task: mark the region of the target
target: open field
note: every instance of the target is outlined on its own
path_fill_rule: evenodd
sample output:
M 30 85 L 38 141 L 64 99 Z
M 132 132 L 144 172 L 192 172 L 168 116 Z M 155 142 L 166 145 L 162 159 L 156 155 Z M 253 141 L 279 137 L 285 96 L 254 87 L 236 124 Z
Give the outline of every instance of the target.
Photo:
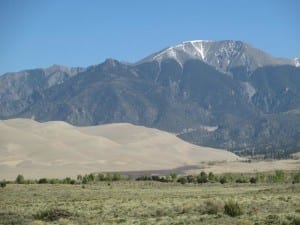
M 0 189 L 0 224 L 33 224 L 37 225 L 46 224 L 172 224 L 190 224 L 249 225 L 253 224 L 300 225 L 300 184 L 294 184 L 251 184 L 232 184 L 222 185 L 217 183 L 204 185 L 190 184 L 183 185 L 176 183 L 142 182 L 124 181 L 109 183 L 105 182 L 89 185 L 52 185 L 48 184 L 42 185 L 35 184 L 29 185 L 8 184 L 6 188 Z M 228 216 L 224 212 L 224 204 L 230 199 L 236 201 L 242 209 L 242 215 L 235 217 Z
M 229 173 L 249 173 L 264 172 L 277 170 L 294 171 L 300 169 L 300 159 L 286 159 L 284 160 L 256 160 L 249 162 L 246 160 L 233 161 L 227 162 L 225 161 L 205 162 L 198 164 L 198 169 L 192 168 L 193 169 L 188 169 L 183 172 L 186 174 L 196 174 L 202 172 L 200 171 L 212 172 L 216 174 Z

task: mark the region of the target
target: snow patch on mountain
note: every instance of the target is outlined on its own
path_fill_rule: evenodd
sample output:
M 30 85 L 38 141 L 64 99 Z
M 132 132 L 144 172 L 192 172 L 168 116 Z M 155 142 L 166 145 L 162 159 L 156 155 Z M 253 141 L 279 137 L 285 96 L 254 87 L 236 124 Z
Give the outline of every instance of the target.
M 247 95 L 249 99 L 250 101 L 255 94 L 256 92 L 256 89 L 248 82 L 242 82 L 242 86 L 246 95 Z
M 214 67 L 221 72 L 229 73 L 232 68 L 238 67 L 242 66 L 246 68 L 249 74 L 257 68 L 269 65 L 293 65 L 300 66 L 300 59 L 276 58 L 246 43 L 239 41 L 228 40 L 222 41 L 200 40 L 195 40 L 191 41 L 186 41 L 174 46 L 172 46 L 161 51 L 153 54 L 145 58 L 136 64 L 144 63 L 142 62 L 157 61 L 160 65 L 163 60 L 173 59 L 182 67 L 187 60 L 195 59 L 200 60 Z
M 190 133 L 194 132 L 198 130 L 202 130 L 208 132 L 212 132 L 216 131 L 219 127 L 218 126 L 214 126 L 200 125 L 199 128 L 185 128 L 179 133 L 176 135 L 181 135 Z
M 296 67 L 300 67 L 300 58 L 296 58 L 294 59 L 295 65 Z
M 176 60 L 182 67 L 185 62 L 186 61 L 190 59 L 200 59 L 204 61 L 205 61 L 206 57 L 206 54 L 207 50 L 204 43 L 212 42 L 213 41 L 203 40 L 194 40 L 196 41 L 192 41 L 184 42 L 182 43 L 168 48 L 158 53 L 153 55 L 150 59 L 158 61 L 160 64 L 163 60 L 168 59 L 172 59 Z

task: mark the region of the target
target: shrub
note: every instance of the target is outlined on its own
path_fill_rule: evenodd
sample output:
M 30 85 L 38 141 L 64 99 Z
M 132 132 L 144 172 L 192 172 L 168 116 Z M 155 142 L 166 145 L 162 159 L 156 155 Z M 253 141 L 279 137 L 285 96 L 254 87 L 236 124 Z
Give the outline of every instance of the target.
M 285 174 L 282 170 L 276 170 L 275 173 L 275 175 L 273 175 L 269 178 L 271 178 L 271 182 L 274 183 L 279 183 L 284 182 Z
M 215 180 L 215 176 L 214 176 L 213 172 L 209 172 L 208 176 L 208 180 L 212 182 L 213 181 Z
M 188 183 L 194 183 L 196 180 L 196 178 L 192 175 L 188 175 L 186 178 Z
M 243 177 L 240 177 L 236 179 L 236 183 L 248 183 L 248 180 L 247 179 Z
M 0 184 L 1 188 L 5 188 L 6 186 L 6 181 L 4 180 L 0 182 Z
M 172 181 L 176 181 L 177 177 L 177 174 L 175 173 L 171 173 L 170 176 L 172 180 Z
M 48 179 L 48 183 L 53 184 L 57 184 L 61 183 L 61 180 L 57 179 L 58 178 L 54 178 L 49 180 Z
M 107 173 L 105 177 L 105 181 L 113 181 L 113 175 L 111 173 Z
M 251 177 L 249 181 L 250 181 L 251 184 L 256 184 L 257 182 L 257 178 L 253 177 Z
M 62 184 L 70 184 L 71 182 L 71 178 L 69 177 L 65 177 L 67 178 L 64 178 L 62 182 L 64 183 Z
M 24 184 L 25 182 L 24 176 L 20 174 L 16 177 L 16 181 L 14 181 L 18 184 Z
M 232 200 L 231 200 L 227 202 L 226 202 L 224 206 L 224 213 L 232 217 L 235 217 L 243 214 L 242 210 L 238 203 Z
M 300 172 L 299 172 L 293 175 L 293 182 L 292 180 L 293 184 L 298 183 L 300 183 Z
M 85 175 L 84 176 L 82 179 L 82 183 L 84 180 L 84 183 L 92 182 L 95 181 L 96 176 L 92 173 Z
M 272 215 L 268 215 L 265 219 L 265 223 L 263 224 L 268 225 L 279 224 L 277 225 L 281 224 L 281 221 L 279 216 L 277 215 L 276 215 L 270 214 Z
M 101 181 L 105 181 L 105 175 L 101 173 L 98 173 L 97 178 L 97 180 Z
M 227 178 L 224 176 L 220 178 L 220 183 L 222 184 L 227 183 Z
M 45 178 L 40 178 L 42 179 L 39 179 L 38 183 L 41 184 L 47 184 L 48 182 L 49 181 Z
M 77 174 L 77 180 L 78 182 L 82 182 L 83 177 L 82 176 L 80 173 L 78 176 Z
M 224 211 L 223 208 L 223 203 L 215 200 L 207 200 L 205 203 L 203 211 L 204 214 L 219 214 L 217 213 L 222 212 Z
M 291 225 L 300 225 L 300 216 L 294 216 L 296 217 L 292 218 Z
M 76 184 L 76 180 L 72 179 L 71 178 L 70 184 L 72 185 Z
M 187 182 L 187 178 L 185 177 L 181 177 L 176 181 L 182 184 L 186 184 Z
M 89 180 L 88 181 L 88 176 L 86 174 L 82 179 L 82 184 L 87 184 Z
M 153 181 L 160 181 L 160 176 L 156 175 L 152 175 L 151 178 Z
M 115 181 L 120 181 L 121 180 L 121 176 L 120 173 L 113 173 L 113 175 L 112 180 Z
M 135 179 L 138 181 L 145 181 L 152 180 L 151 176 L 145 175 L 143 175 Z
M 62 209 L 46 209 L 48 210 L 41 211 L 34 215 L 32 216 L 36 219 L 50 221 L 56 221 L 60 219 L 61 218 L 68 218 L 72 216 L 72 215 L 69 211 Z
M 208 181 L 208 177 L 206 173 L 202 171 L 198 177 L 197 178 L 197 182 L 200 183 L 207 183 Z

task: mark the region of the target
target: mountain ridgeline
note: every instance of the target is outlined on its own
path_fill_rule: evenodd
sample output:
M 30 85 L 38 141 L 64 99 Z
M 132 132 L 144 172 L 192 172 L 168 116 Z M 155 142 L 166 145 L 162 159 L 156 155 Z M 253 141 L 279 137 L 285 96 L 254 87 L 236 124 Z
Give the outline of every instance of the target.
M 45 69 L 28 70 L 17 73 L 8 73 L 0 76 L 0 119 L 23 118 L 33 118 L 38 121 L 48 121 L 59 120 L 81 126 L 124 122 L 156 128 L 175 133 L 181 138 L 192 143 L 212 147 L 227 149 L 242 155 L 249 154 L 263 154 L 268 157 L 283 157 L 300 149 L 300 74 L 299 59 L 275 58 L 260 50 L 240 41 L 189 41 L 163 50 L 149 56 L 134 64 L 126 64 L 110 58 L 101 64 L 84 68 L 68 68 L 60 66 L 55 66 Z

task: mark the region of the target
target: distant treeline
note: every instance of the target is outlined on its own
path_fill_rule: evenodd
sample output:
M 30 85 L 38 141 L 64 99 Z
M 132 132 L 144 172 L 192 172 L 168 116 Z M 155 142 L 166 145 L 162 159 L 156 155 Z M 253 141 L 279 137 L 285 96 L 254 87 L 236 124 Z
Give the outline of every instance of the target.
M 211 172 L 207 173 L 203 172 L 197 175 L 192 175 L 180 176 L 175 173 L 166 176 L 150 175 L 144 175 L 137 178 L 136 177 L 135 181 L 149 181 L 159 182 L 174 183 L 176 182 L 182 184 L 192 183 L 196 184 L 211 183 L 219 183 L 223 184 L 228 183 L 249 183 L 253 184 L 258 183 L 300 183 L 300 171 L 292 172 L 285 172 L 281 170 L 277 170 L 271 173 L 241 174 L 235 174 L 231 173 L 216 175 Z M 127 175 L 122 175 L 119 173 L 91 173 L 84 175 L 78 175 L 76 179 L 68 177 L 62 179 L 54 178 L 42 178 L 34 180 L 30 179 L 25 179 L 23 175 L 18 175 L 14 181 L 8 181 L 10 182 L 4 180 L 0 182 L 0 185 L 3 189 L 8 183 L 25 184 L 73 184 L 71 185 L 80 184 L 89 184 L 101 182 L 107 182 L 110 186 L 110 182 L 121 181 L 133 181 L 134 179 Z
M 219 183 L 223 184 L 228 183 L 250 183 L 254 184 L 259 182 L 260 183 L 300 183 L 300 171 L 296 172 L 292 172 L 286 173 L 281 170 L 277 170 L 272 173 L 267 173 L 245 174 L 235 174 L 231 173 L 216 175 L 211 172 L 208 173 L 204 172 L 199 173 L 201 174 L 195 175 L 178 176 L 175 174 L 171 174 L 167 176 L 149 176 L 145 175 L 137 178 L 136 180 L 139 181 L 143 180 L 144 181 L 148 181 L 171 182 L 178 182 L 182 184 L 191 183 L 200 183 L 198 184 L 207 183 Z

